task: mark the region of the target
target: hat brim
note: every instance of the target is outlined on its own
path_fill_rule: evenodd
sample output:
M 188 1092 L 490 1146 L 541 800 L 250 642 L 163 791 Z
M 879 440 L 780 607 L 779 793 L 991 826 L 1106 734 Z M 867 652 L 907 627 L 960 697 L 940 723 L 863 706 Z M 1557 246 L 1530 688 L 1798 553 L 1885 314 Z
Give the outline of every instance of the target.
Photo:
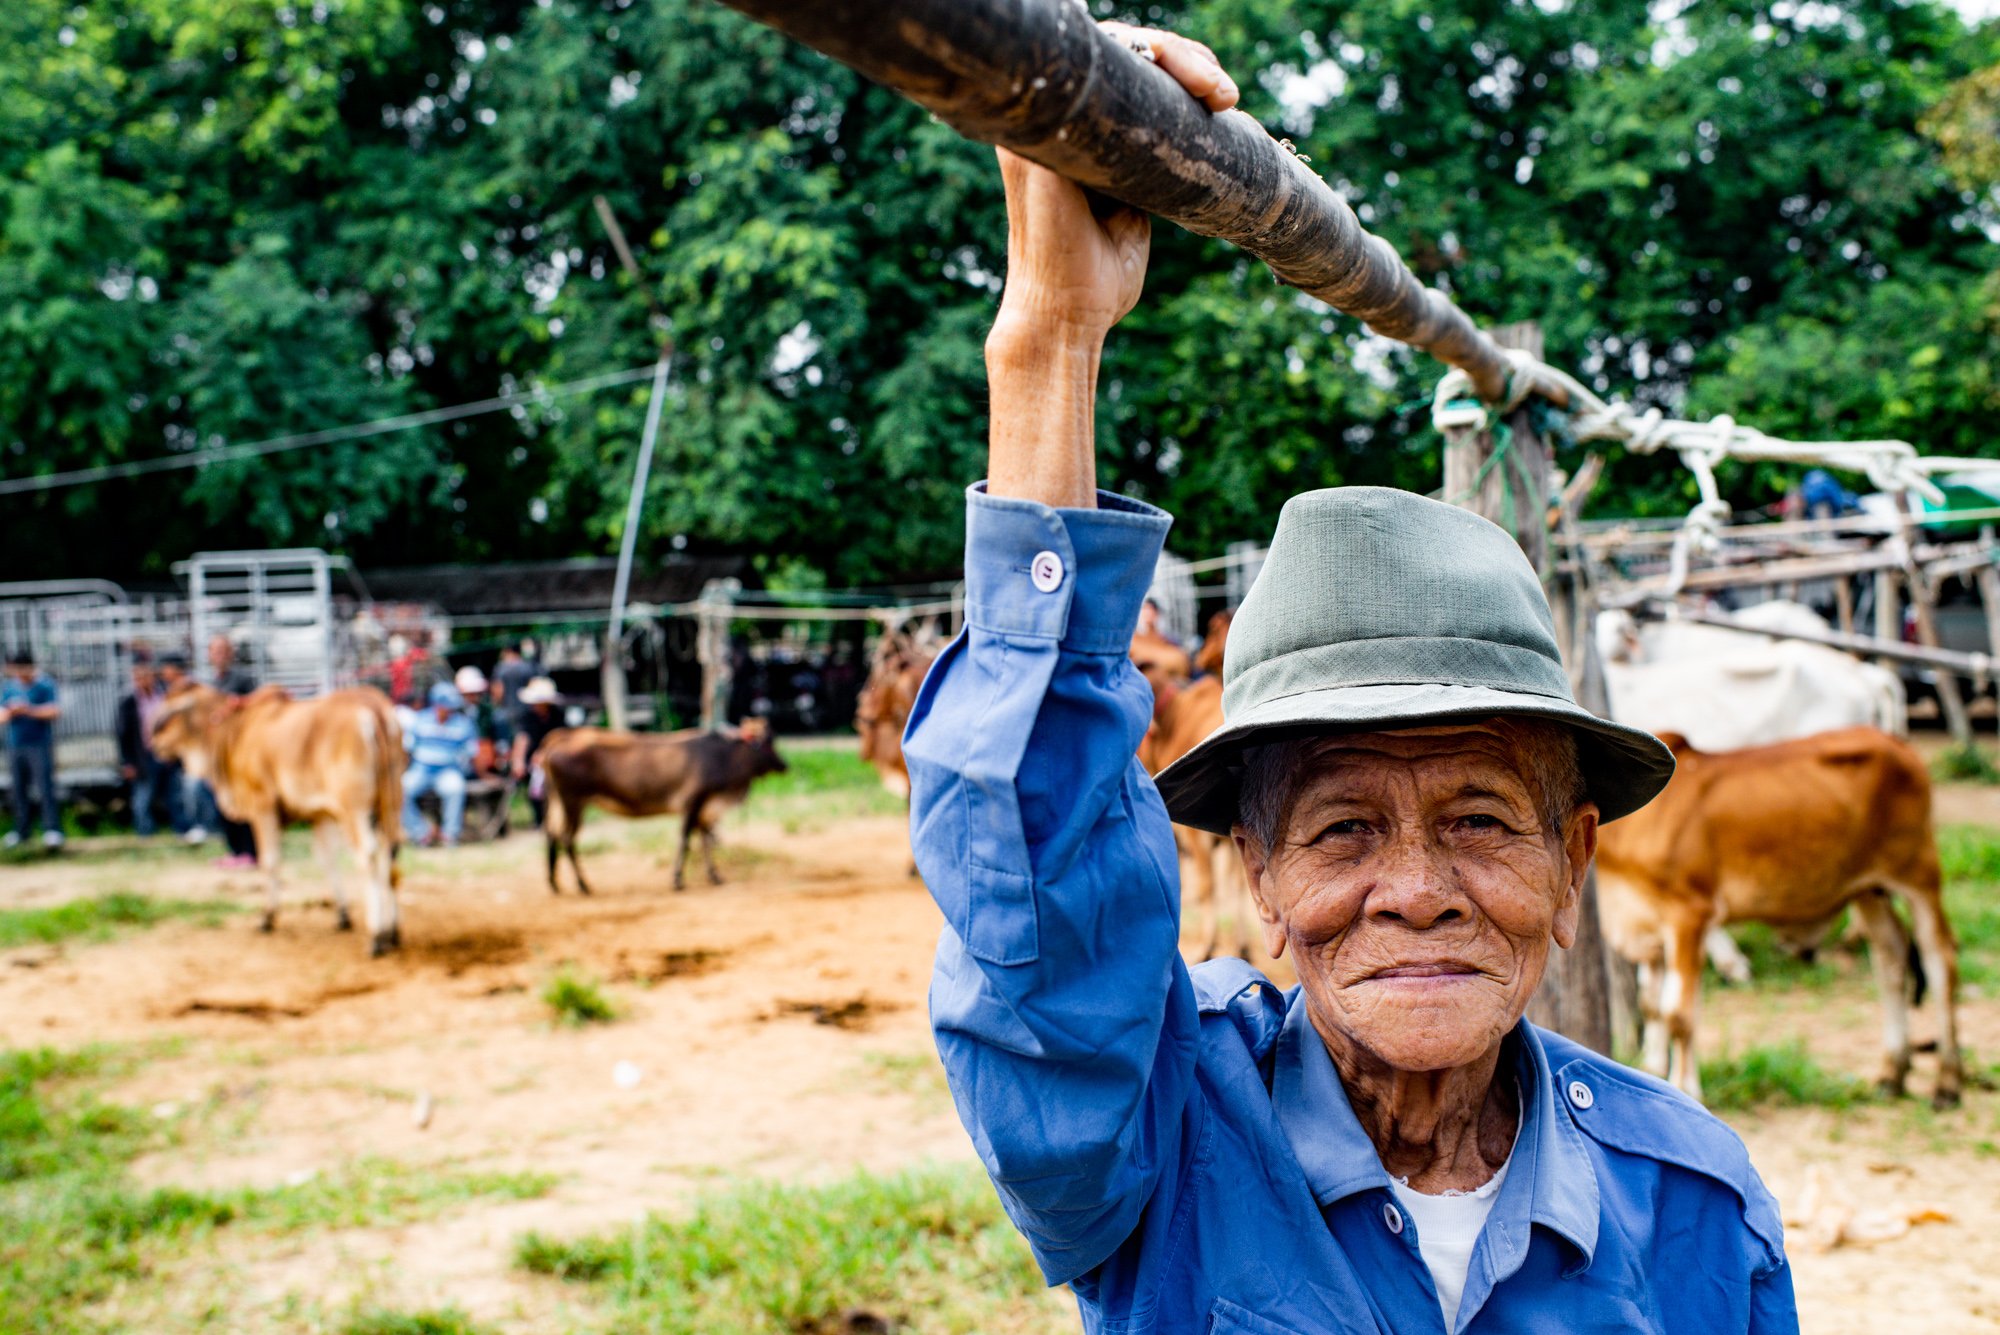
M 1392 684 L 1329 688 L 1269 699 L 1241 712 L 1155 777 L 1173 821 L 1226 837 L 1237 820 L 1245 748 L 1300 736 L 1383 731 L 1509 716 L 1546 719 L 1568 727 L 1575 736 L 1587 794 L 1598 805 L 1603 822 L 1636 812 L 1665 787 L 1675 768 L 1671 750 L 1654 735 L 1597 717 L 1571 702 L 1547 696 L 1482 687 L 1441 684 Z

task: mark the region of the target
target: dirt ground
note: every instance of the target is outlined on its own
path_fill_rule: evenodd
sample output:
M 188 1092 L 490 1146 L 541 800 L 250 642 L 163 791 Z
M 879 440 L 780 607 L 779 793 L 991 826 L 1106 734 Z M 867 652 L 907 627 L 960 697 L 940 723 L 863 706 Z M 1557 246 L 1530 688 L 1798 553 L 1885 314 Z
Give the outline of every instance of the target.
M 313 868 L 293 868 L 289 904 L 273 936 L 257 935 L 251 913 L 211 926 L 176 921 L 99 944 L 21 949 L 0 955 L 0 1043 L 13 1046 L 142 1041 L 157 1050 L 111 1096 L 170 1118 L 196 1108 L 223 1130 L 141 1163 L 148 1181 L 204 1186 L 297 1182 L 357 1158 L 552 1172 L 558 1184 L 542 1199 L 473 1204 L 426 1223 L 221 1243 L 175 1282 L 126 1311 L 132 1329 L 173 1330 L 221 1304 L 231 1331 L 287 1330 L 303 1308 L 365 1300 L 400 1307 L 455 1305 L 505 1331 L 562 1330 L 568 1291 L 510 1267 L 512 1243 L 523 1231 L 602 1231 L 744 1174 L 800 1182 L 972 1157 L 931 1057 L 923 994 L 939 917 L 908 865 L 901 821 L 881 816 L 792 833 L 748 818 L 729 829 L 725 886 L 668 890 L 671 827 L 600 823 L 585 843 L 597 896 L 550 898 L 534 838 L 407 857 L 403 955 L 370 962 L 362 933 L 336 935 Z M 1792 1250 L 1806 1330 L 1829 1335 L 1894 1330 L 1993 1331 L 2000 1319 L 2000 1095 L 1979 1089 L 1960 1112 L 1933 1115 L 1921 1106 L 1778 1110 L 1735 1118 L 1767 1180 L 1788 1200 L 1816 1176 L 1823 1190 L 1867 1205 L 1933 1203 L 1950 1217 L 1875 1246 Z M 1800 1036 L 1827 1067 L 1871 1073 L 1876 1016 L 1865 987 L 1818 992 L 1741 990 L 1716 994 L 1705 1015 L 1708 1053 Z M 113 889 L 253 903 L 258 887 L 191 857 L 138 862 L 76 859 L 0 869 L 0 902 L 14 908 Z M 563 963 L 604 980 L 623 1013 L 615 1023 L 575 1030 L 553 1027 L 537 993 Z M 2000 1053 L 2000 1000 L 1968 996 L 1964 1029 L 1975 1053 Z

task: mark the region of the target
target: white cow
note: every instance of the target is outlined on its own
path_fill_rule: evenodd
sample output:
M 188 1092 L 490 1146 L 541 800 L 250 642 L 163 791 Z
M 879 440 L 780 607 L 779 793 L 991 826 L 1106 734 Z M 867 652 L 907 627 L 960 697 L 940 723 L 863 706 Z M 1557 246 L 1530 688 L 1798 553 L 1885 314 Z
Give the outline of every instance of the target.
M 1698 750 L 1712 752 L 1764 745 L 1846 727 L 1868 724 L 1898 737 L 1907 735 L 1907 700 L 1898 675 L 1829 646 L 1680 621 L 1637 622 L 1625 611 L 1607 611 L 1599 615 L 1596 628 L 1614 720 L 1656 733 L 1679 732 Z M 1829 630 L 1827 621 L 1795 602 L 1771 601 L 1734 614 L 1739 622 L 1774 629 Z M 1728 934 L 1716 926 L 1705 941 L 1710 960 L 1724 977 L 1739 983 L 1750 981 L 1750 965 Z M 1818 933 L 1809 933 L 1796 944 L 1811 945 Z
M 1906 698 L 1897 674 L 1829 646 L 1677 621 L 1637 623 L 1623 610 L 1601 613 L 1597 629 L 1614 719 L 1653 732 L 1680 732 L 1700 751 L 1720 751 L 1773 743 L 1844 727 L 1869 724 L 1898 737 L 1907 734 Z M 1736 614 L 1736 619 L 1750 625 L 1823 631 L 1830 629 L 1822 618 L 1795 602 L 1769 602 Z

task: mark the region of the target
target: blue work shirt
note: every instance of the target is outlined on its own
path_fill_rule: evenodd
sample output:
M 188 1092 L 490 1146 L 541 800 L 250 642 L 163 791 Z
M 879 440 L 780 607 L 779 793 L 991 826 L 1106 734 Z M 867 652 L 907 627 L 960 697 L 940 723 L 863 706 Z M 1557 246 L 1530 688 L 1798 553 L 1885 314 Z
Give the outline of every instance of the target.
M 56 704 L 59 698 L 56 682 L 46 673 L 39 673 L 26 683 L 10 672 L 0 677 L 0 710 L 24 705 L 37 707 Z M 50 720 L 21 716 L 8 719 L 8 741 L 11 746 L 22 748 L 41 748 L 53 745 L 54 725 Z
M 1151 692 L 1127 660 L 1128 643 L 1170 521 L 1162 511 L 1107 494 L 1095 510 L 1061 510 L 973 490 L 967 519 L 967 628 L 936 663 L 919 696 L 906 735 L 916 861 L 945 916 L 930 995 L 933 1026 L 959 1113 L 1007 1208 L 1049 1281 L 1073 1286 L 1087 1331 L 1287 1335 L 1377 1331 L 1442 1335 L 1442 1312 L 1415 1237 L 1300 1000 L 1237 960 L 1187 968 L 1179 953 L 1178 863 L 1168 814 L 1134 754 L 1151 718 Z M 1732 1131 L 1672 1088 L 1523 1022 L 1505 1042 L 1524 1110 L 1511 1167 L 1473 1255 L 1457 1332 L 1792 1332 L 1798 1328 L 1777 1210 Z
M 435 708 L 427 707 L 418 714 L 408 727 L 406 741 L 413 766 L 436 770 L 469 771 L 476 752 L 477 728 L 473 719 L 462 710 L 450 710 L 441 721 Z

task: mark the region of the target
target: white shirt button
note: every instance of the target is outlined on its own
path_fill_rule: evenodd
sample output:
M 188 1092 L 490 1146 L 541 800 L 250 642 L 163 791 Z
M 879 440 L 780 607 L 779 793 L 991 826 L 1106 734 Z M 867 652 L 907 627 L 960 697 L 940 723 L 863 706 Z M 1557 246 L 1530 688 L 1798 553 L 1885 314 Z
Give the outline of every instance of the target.
M 1401 1212 L 1395 1204 L 1385 1202 L 1382 1213 L 1384 1222 L 1386 1226 L 1393 1235 L 1400 1235 L 1404 1229 L 1404 1220 Z
M 1035 588 L 1042 593 L 1052 593 L 1061 586 L 1065 573 L 1064 562 L 1058 554 L 1052 551 L 1044 550 L 1036 555 L 1031 562 L 1030 573 Z
M 1586 1110 L 1591 1108 L 1594 1102 L 1594 1094 L 1588 1085 L 1579 1080 L 1572 1080 L 1567 1087 L 1567 1097 L 1578 1110 Z

